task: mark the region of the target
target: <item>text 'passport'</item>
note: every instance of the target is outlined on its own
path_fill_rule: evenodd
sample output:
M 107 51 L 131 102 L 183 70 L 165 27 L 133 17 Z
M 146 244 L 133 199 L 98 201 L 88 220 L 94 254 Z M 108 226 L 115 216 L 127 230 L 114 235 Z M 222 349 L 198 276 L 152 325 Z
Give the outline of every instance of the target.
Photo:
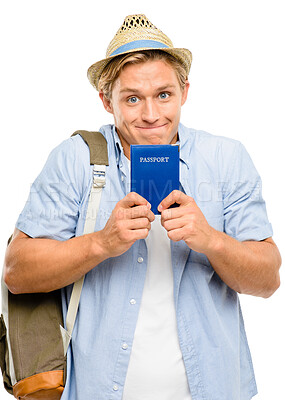
M 154 214 L 160 214 L 157 209 L 158 206 L 163 199 L 174 190 L 179 190 L 179 145 L 131 145 L 131 190 L 139 194 L 147 200 L 151 205 L 151 209 Z

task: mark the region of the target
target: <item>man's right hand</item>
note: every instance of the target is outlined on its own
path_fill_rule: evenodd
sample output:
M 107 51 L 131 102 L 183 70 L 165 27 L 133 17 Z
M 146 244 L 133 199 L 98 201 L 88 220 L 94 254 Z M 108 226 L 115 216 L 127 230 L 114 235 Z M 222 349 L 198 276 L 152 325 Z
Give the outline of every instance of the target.
M 151 210 L 151 205 L 141 196 L 135 192 L 131 192 L 117 203 L 111 215 L 104 228 L 100 232 L 100 242 L 105 258 L 119 256 L 125 252 L 134 244 L 136 240 L 146 238 L 151 227 L 151 223 L 156 218 Z
M 146 238 L 149 232 L 154 216 L 150 209 L 150 204 L 142 197 L 135 193 L 129 193 L 126 197 L 118 202 L 105 226 L 102 230 L 63 241 L 45 238 L 32 238 L 17 229 L 15 230 L 12 241 L 7 249 L 5 260 L 4 274 L 4 281 L 11 292 L 17 294 L 22 293 L 47 292 L 64 287 L 76 281 L 107 258 L 120 255 L 127 251 L 136 240 Z

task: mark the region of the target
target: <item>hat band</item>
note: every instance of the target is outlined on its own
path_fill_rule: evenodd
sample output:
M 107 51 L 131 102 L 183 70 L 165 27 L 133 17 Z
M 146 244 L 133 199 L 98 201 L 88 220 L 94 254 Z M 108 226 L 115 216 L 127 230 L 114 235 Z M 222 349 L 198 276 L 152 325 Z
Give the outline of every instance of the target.
M 130 51 L 131 50 L 143 48 L 147 47 L 148 48 L 156 48 L 154 49 L 161 48 L 169 48 L 169 46 L 168 46 L 163 43 L 157 41 L 149 40 L 136 40 L 123 45 L 116 49 L 109 57 L 113 56 Z

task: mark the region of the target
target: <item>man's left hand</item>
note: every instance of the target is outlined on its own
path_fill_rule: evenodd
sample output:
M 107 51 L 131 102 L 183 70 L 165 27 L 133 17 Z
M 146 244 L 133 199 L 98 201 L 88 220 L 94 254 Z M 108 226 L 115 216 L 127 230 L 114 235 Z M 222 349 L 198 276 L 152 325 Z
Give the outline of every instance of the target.
M 180 191 L 177 190 L 170 193 L 161 203 L 157 208 L 161 213 L 161 222 L 168 233 L 168 237 L 174 241 L 184 240 L 189 247 L 195 251 L 206 254 L 213 268 L 222 280 L 231 288 L 240 293 L 249 294 L 266 298 L 272 295 L 280 285 L 279 269 L 281 264 L 281 258 L 277 247 L 271 237 L 261 241 L 252 241 L 252 240 L 241 242 L 231 237 L 225 233 L 217 231 L 209 225 L 205 217 L 193 198 L 186 195 Z M 180 207 L 174 208 L 169 208 L 173 203 L 178 203 Z
M 208 223 L 205 217 L 193 198 L 178 190 L 174 190 L 162 201 L 158 207 L 158 209 L 161 213 L 161 225 L 167 230 L 169 238 L 174 241 L 184 240 L 189 247 L 195 251 L 206 253 L 213 243 L 216 231 Z M 179 207 L 173 208 L 168 208 L 175 203 L 179 204 Z

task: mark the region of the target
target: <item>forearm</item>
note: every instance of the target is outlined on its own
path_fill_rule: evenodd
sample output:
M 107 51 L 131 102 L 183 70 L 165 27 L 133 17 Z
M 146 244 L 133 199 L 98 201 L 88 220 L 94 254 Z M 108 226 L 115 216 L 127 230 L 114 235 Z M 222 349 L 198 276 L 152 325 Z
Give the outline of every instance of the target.
M 126 197 L 118 202 L 104 228 L 100 231 L 77 237 L 62 242 L 56 240 L 31 238 L 24 233 L 16 229 L 12 241 L 8 247 L 5 260 L 4 273 L 4 281 L 11 292 L 16 293 L 47 292 L 64 287 L 76 281 L 107 258 L 119 256 L 128 250 L 137 240 L 146 238 L 151 227 L 151 223 L 154 219 L 154 214 L 150 211 L 150 206 L 144 198 L 135 193 L 129 193 Z
M 46 292 L 58 289 L 76 281 L 104 259 L 98 238 L 98 232 L 74 238 L 64 241 L 60 241 L 48 239 L 33 239 L 19 231 L 16 231 L 16 237 L 8 246 L 5 260 L 4 275 L 5 282 L 11 292 L 18 293 Z
M 161 222 L 167 231 L 170 239 L 174 241 L 184 240 L 190 249 L 206 255 L 215 271 L 226 284 L 237 292 L 264 297 L 270 297 L 280 285 L 279 270 L 282 261 L 277 247 L 271 238 L 261 241 L 252 241 L 240 242 L 236 240 L 224 233 L 216 230 L 208 224 L 208 222 L 193 198 L 188 196 L 181 192 L 175 190 L 162 201 L 158 208 L 161 213 Z M 173 209 L 169 208 L 173 203 L 178 203 L 179 207 Z
M 280 254 L 275 244 L 271 238 L 261 242 L 252 241 L 240 242 L 222 232 L 214 231 L 212 243 L 205 252 L 210 262 L 214 269 L 223 281 L 230 287 L 240 293 L 249 294 L 256 296 L 267 297 L 273 294 L 280 284 L 279 270 L 281 263 L 281 259 Z

